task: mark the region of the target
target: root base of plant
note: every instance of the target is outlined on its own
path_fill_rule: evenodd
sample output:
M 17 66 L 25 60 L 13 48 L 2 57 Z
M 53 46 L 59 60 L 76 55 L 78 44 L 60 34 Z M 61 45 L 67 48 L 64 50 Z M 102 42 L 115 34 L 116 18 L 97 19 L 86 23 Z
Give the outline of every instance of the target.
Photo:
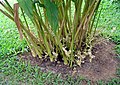
M 71 75 L 75 77 L 78 75 L 78 76 L 82 76 L 88 79 L 93 81 L 102 80 L 108 80 L 109 78 L 113 78 L 117 76 L 115 75 L 117 67 L 118 61 L 114 58 L 116 55 L 113 49 L 114 49 L 115 44 L 111 42 L 104 39 L 98 39 L 95 44 L 92 51 L 93 53 L 96 57 L 94 58 L 93 59 L 91 63 L 90 64 L 89 59 L 86 58 L 85 61 L 85 63 L 80 66 L 82 67 L 78 66 L 75 66 L 71 68 L 68 66 L 63 64 L 65 63 L 61 61 L 52 62 L 51 63 L 49 59 L 47 59 L 43 60 L 43 61 L 37 57 L 33 58 L 34 57 L 30 54 L 32 53 L 26 53 L 18 55 L 21 58 L 26 61 L 30 61 L 31 65 L 36 65 L 40 66 L 42 71 L 45 72 L 50 72 L 50 71 L 56 74 L 56 73 L 58 74 L 60 73 L 64 78 L 67 74 L 70 75 Z

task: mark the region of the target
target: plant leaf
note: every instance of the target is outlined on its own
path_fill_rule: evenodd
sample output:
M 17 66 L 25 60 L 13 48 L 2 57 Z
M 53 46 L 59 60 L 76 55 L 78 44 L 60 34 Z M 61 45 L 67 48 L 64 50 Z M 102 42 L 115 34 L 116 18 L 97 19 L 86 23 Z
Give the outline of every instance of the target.
M 72 0 L 74 2 L 77 0 Z
M 34 4 L 37 3 L 40 5 L 38 6 L 45 8 L 44 4 L 41 4 L 38 0 L 34 0 L 33 2 Z
M 14 20 L 16 24 L 20 35 L 20 39 L 23 39 L 22 29 L 21 29 L 19 17 L 18 12 L 19 6 L 17 2 L 15 5 L 14 3 Z
M 19 5 L 24 11 L 30 19 L 33 19 L 33 4 L 32 0 L 17 0 L 19 4 Z
M 52 29 L 56 35 L 56 32 L 58 28 L 58 11 L 57 7 L 54 2 L 52 2 L 49 0 L 44 0 L 44 3 L 46 10 L 47 17 L 50 24 L 52 28 Z

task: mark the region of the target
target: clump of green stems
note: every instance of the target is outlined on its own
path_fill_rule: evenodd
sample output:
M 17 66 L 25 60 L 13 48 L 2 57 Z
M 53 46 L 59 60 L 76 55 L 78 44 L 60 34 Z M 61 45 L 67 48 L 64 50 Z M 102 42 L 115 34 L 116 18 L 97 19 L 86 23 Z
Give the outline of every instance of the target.
M 84 59 L 88 57 L 91 63 L 91 60 L 96 56 L 93 56 L 91 51 L 92 49 L 92 41 L 93 41 L 96 30 L 97 29 L 92 27 L 95 21 L 95 19 L 99 4 L 100 4 L 101 0 L 16 0 L 19 2 L 14 5 L 14 8 L 12 8 L 7 0 L 4 0 L 4 2 L 0 2 L 0 4 L 7 10 L 5 11 L 1 9 L 0 10 L 1 12 L 16 23 L 21 38 L 25 38 L 27 42 L 32 54 L 34 57 L 39 56 L 39 58 L 44 58 L 49 57 L 50 61 L 52 62 L 57 61 L 58 57 L 62 59 L 63 60 L 65 65 L 73 66 L 73 64 L 77 64 L 77 65 L 81 66 L 81 63 L 84 63 Z M 19 18 L 18 9 L 20 7 L 22 15 L 23 16 L 20 17 Z M 34 32 L 30 26 L 29 19 L 31 21 L 34 27 Z M 21 18 L 22 17 L 23 21 Z

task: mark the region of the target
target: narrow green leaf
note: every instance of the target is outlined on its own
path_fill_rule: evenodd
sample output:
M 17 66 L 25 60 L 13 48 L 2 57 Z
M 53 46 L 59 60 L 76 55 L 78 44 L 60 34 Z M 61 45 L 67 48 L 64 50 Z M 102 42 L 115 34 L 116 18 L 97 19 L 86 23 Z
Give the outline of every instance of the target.
M 77 0 L 72 0 L 74 2 Z
M 24 11 L 31 20 L 33 17 L 33 4 L 32 0 L 17 0 L 19 4 L 19 5 Z
M 44 0 L 44 3 L 46 10 L 47 17 L 49 22 L 51 26 L 53 31 L 54 31 L 55 34 L 58 29 L 58 11 L 57 7 L 54 2 L 52 2 L 49 0 Z
M 34 4 L 37 3 L 40 5 L 38 6 L 45 8 L 44 4 L 41 4 L 38 0 L 34 0 L 33 2 Z

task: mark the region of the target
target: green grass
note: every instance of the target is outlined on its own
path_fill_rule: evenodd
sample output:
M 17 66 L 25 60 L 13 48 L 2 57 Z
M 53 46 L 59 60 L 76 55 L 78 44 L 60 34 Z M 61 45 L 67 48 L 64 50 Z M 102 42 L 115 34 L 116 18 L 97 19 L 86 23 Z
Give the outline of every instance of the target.
M 19 38 L 18 30 L 17 29 L 14 23 L 11 21 L 1 13 L 0 14 L 0 85 L 25 85 L 23 84 L 30 85 L 49 85 L 47 84 L 52 85 L 81 85 L 82 80 L 87 81 L 88 85 L 90 85 L 90 81 L 82 78 L 80 77 L 76 78 L 76 79 L 69 76 L 68 77 L 67 79 L 62 79 L 60 75 L 61 74 L 56 75 L 50 72 L 46 73 L 41 72 L 40 67 L 36 66 L 31 66 L 30 63 L 19 61 L 18 56 L 17 58 L 16 54 L 21 53 L 25 51 L 28 51 L 28 48 L 26 43 L 24 39 L 22 42 Z M 109 1 L 105 0 L 104 0 L 102 13 L 100 19 L 99 18 L 98 28 L 102 28 L 102 30 L 103 30 L 101 35 L 107 38 L 108 38 L 117 44 L 115 48 L 118 55 L 119 57 L 120 55 L 120 16 L 120 2 L 111 4 Z M 113 78 L 114 79 L 107 81 L 109 82 L 99 81 L 98 80 L 98 85 L 119 85 L 120 81 L 119 79 L 120 78 L 120 68 L 118 68 L 117 72 L 116 72 L 119 78 Z M 113 28 L 117 28 L 113 31 L 115 32 L 111 32 Z
M 120 57 L 120 1 L 119 0 L 115 0 L 117 1 L 112 3 L 111 2 L 107 0 L 103 0 L 102 8 L 102 12 L 100 18 L 99 19 L 98 28 L 102 29 L 102 35 L 107 38 L 109 38 L 109 39 L 117 44 L 116 49 L 116 51 L 119 55 Z
M 27 46 L 25 40 L 21 41 L 19 38 L 18 30 L 17 29 L 14 22 L 11 21 L 6 17 L 0 13 L 0 20 L 1 18 L 0 23 L 0 56 L 6 55 L 15 54 L 19 52 L 23 52 Z
M 98 30 L 101 30 L 99 31 L 103 33 L 101 35 L 110 40 L 114 42 L 115 44 L 116 42 L 116 46 L 115 49 L 119 57 L 120 55 L 120 16 L 119 18 L 120 14 L 120 1 L 118 0 L 112 0 L 115 2 L 111 2 L 107 0 L 103 0 L 101 5 L 100 8 L 100 9 L 102 8 L 101 16 L 100 16 L 98 25 L 97 26 Z

